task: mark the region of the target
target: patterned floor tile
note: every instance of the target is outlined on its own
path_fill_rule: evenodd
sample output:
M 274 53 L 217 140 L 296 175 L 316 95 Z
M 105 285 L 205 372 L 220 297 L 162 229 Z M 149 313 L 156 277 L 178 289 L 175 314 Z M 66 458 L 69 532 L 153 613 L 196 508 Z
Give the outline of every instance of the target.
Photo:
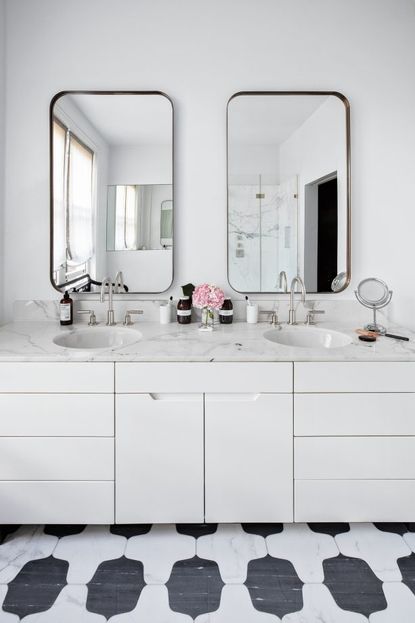
M 224 585 L 221 578 L 217 563 L 211 560 L 204 560 L 196 556 L 191 559 L 176 562 L 173 568 L 169 579 L 166 585 L 168 589 L 170 607 L 173 611 L 189 615 L 194 618 L 201 614 L 207 613 L 215 611 L 219 608 L 221 592 Z
M 309 523 L 308 525 L 311 530 L 317 533 L 330 535 L 334 537 L 335 536 L 342 533 L 347 532 L 351 529 L 349 523 Z
M 298 577 L 292 564 L 287 560 L 274 558 L 268 555 L 263 558 L 257 559 L 249 562 L 248 567 L 247 579 L 245 584 L 248 589 L 254 607 L 259 611 L 275 615 L 281 618 L 286 614 L 301 610 L 303 605 L 302 592 L 302 588 L 303 584 Z
M 398 559 L 397 563 L 399 567 L 400 571 L 402 575 L 402 581 L 409 587 L 411 591 L 415 594 L 415 554 L 411 553 L 410 555 Z
M 340 608 L 365 615 L 366 617 L 375 612 L 385 609 L 387 605 L 382 587 L 382 583 L 370 568 L 366 562 L 357 558 L 349 558 L 340 554 L 339 556 L 325 560 L 323 564 L 325 580 L 325 584 L 329 589 L 333 597 Z
M 3 604 L 3 609 L 9 613 L 13 613 L 22 618 L 27 615 L 48 610 L 54 603 L 59 594 L 66 584 L 66 578 L 68 567 L 68 562 L 61 560 L 57 560 L 52 556 L 42 559 L 34 560 L 27 563 L 13 580 L 8 585 L 8 591 Z
M 130 612 L 112 617 L 108 623 L 192 623 L 193 620 L 190 616 L 172 611 L 169 606 L 168 593 L 165 586 L 157 585 L 150 585 L 145 587 L 135 608 Z
M 247 567 L 250 560 L 264 557 L 267 552 L 264 538 L 253 534 L 249 534 L 243 530 L 240 524 L 220 524 L 217 530 L 214 534 L 202 537 L 197 540 L 197 555 L 202 558 L 213 560 L 217 562 L 222 579 L 226 583 L 243 584 L 247 576 Z
M 217 524 L 177 524 L 176 527 L 178 533 L 181 534 L 192 536 L 195 538 L 200 538 L 198 537 L 213 534 L 217 529 Z
M 0 545 L 0 584 L 5 584 L 11 582 L 26 564 L 30 561 L 48 557 L 52 554 L 58 542 L 58 538 L 54 536 L 44 534 L 42 526 L 22 526 L 15 532 L 9 534 L 5 541 Z
M 250 534 L 254 534 L 260 536 L 265 537 L 282 532 L 283 528 L 283 523 L 241 523 L 242 527 L 244 531 Z
M 100 564 L 88 586 L 87 609 L 92 612 L 104 615 L 107 618 L 131 611 L 136 607 L 137 602 L 144 587 L 143 566 L 141 562 L 135 561 L 123 557 L 113 560 L 108 560 Z
M 68 584 L 87 584 L 93 576 L 99 564 L 104 561 L 121 557 L 124 553 L 127 540 L 124 537 L 111 534 L 108 526 L 88 526 L 82 533 L 64 537 L 60 539 L 54 553 L 55 558 L 66 560 L 70 563 L 67 578 Z
M 132 537 L 128 541 L 125 553 L 125 557 L 135 560 L 142 561 L 144 568 L 144 579 L 147 584 L 165 584 L 170 576 L 173 566 L 177 561 L 192 558 L 196 552 L 196 542 L 193 537 L 181 534 L 178 534 L 174 525 L 154 525 L 148 534 Z
M 17 623 L 21 620 L 17 615 L 6 612 L 2 610 L 2 605 L 5 597 L 7 593 L 8 589 L 7 585 L 0 585 L 0 623 Z
M 200 615 L 195 619 L 195 623 L 277 623 L 281 621 L 277 616 L 260 612 L 253 607 L 249 594 L 245 586 L 235 585 L 225 585 L 222 591 L 219 609 L 212 613 L 204 614 Z
M 44 525 L 44 533 L 50 535 L 55 536 L 59 538 L 76 534 L 80 534 L 84 530 L 86 526 L 84 525 Z
M 384 532 L 388 532 L 398 534 L 402 536 L 407 532 L 407 529 L 405 524 L 401 522 L 400 523 L 394 522 L 396 523 L 379 523 L 375 522 L 373 525 L 379 530 Z
M 45 612 L 30 615 L 22 619 L 22 623 L 106 623 L 106 619 L 101 615 L 88 612 L 86 608 L 87 590 L 87 586 L 71 585 L 67 585 L 59 595 L 53 606 Z
M 338 535 L 335 538 L 340 551 L 346 556 L 361 558 L 366 561 L 374 572 L 383 582 L 392 581 L 400 581 L 402 577 L 397 563 L 397 559 L 406 555 L 410 554 L 410 550 L 402 537 L 397 534 L 386 532 L 380 530 L 370 523 L 356 523 L 350 525 L 350 532 Z
M 333 537 L 329 535 L 317 533 L 311 530 L 307 524 L 284 524 L 284 529 L 282 533 L 267 537 L 266 542 L 268 551 L 271 556 L 288 560 L 292 563 L 299 577 L 302 581 L 311 583 L 315 582 L 320 583 L 324 581 L 324 575 L 322 563 L 325 559 L 337 556 L 339 552 Z
M 110 530 L 112 534 L 126 537 L 128 539 L 132 537 L 141 535 L 146 534 L 151 530 L 151 524 L 121 524 L 119 525 L 111 525 Z
M 383 588 L 387 603 L 387 609 L 373 614 L 369 618 L 370 623 L 414 623 L 415 619 L 415 597 L 408 587 L 401 583 L 394 582 L 392 583 L 384 583 Z
M 368 619 L 361 614 L 343 610 L 338 606 L 330 593 L 329 589 L 324 584 L 306 584 L 303 588 L 303 594 L 304 604 L 303 609 L 299 612 L 291 614 L 287 614 L 283 619 L 283 623 L 367 623 Z
M 404 531 L 406 532 L 403 534 L 403 538 L 405 542 L 408 546 L 412 552 L 415 552 L 415 532 Z

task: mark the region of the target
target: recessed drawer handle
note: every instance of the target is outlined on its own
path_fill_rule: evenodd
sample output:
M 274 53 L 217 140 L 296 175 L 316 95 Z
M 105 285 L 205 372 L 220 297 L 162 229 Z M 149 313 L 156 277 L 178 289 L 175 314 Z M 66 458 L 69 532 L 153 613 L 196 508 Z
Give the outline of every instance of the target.
M 184 402 L 196 402 L 201 400 L 201 394 L 174 393 L 149 393 L 148 396 L 153 400 L 161 401 Z
M 223 393 L 217 393 L 213 394 L 209 393 L 208 396 L 208 400 L 214 402 L 234 401 L 245 402 L 251 402 L 255 401 L 259 399 L 262 393 L 228 393 L 221 394 Z

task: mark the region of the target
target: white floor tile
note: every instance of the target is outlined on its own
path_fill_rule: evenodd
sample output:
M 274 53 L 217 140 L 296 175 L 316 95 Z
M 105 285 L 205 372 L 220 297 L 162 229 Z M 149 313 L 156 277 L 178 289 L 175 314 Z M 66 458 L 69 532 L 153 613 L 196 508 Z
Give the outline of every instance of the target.
M 352 523 L 350 526 L 350 532 L 340 534 L 335 537 L 336 542 L 342 554 L 346 556 L 361 558 L 367 563 L 378 578 L 384 582 L 393 581 L 400 581 L 402 578 L 401 573 L 397 564 L 397 559 L 401 557 L 410 555 L 411 551 L 408 546 L 400 535 L 378 530 L 372 523 Z
M 415 596 L 407 586 L 399 582 L 383 583 L 383 589 L 388 605 L 385 610 L 375 613 L 369 616 L 370 623 L 414 623 L 415 619 Z
M 116 559 L 122 556 L 124 553 L 127 541 L 125 537 L 112 534 L 107 526 L 88 526 L 79 534 L 62 537 L 59 541 L 53 557 L 69 561 L 69 567 L 66 581 L 70 584 L 85 584 L 90 581 L 98 568 L 99 564 L 107 560 Z
M 336 603 L 327 587 L 322 584 L 306 584 L 303 588 L 303 595 L 304 605 L 301 611 L 285 615 L 282 620 L 282 623 L 368 623 L 368 619 L 361 614 L 348 611 L 341 609 Z M 394 623 L 401 623 L 397 621 Z
M 268 551 L 271 556 L 288 560 L 292 563 L 298 576 L 303 582 L 314 583 L 321 583 L 324 579 L 324 573 L 322 563 L 325 559 L 337 556 L 339 552 L 333 537 L 329 535 L 317 533 L 311 530 L 306 523 L 301 524 L 284 524 L 284 530 L 280 533 L 271 535 L 266 538 L 266 542 Z
M 86 611 L 87 590 L 87 586 L 68 585 L 63 589 L 52 607 L 47 611 L 26 616 L 22 619 L 22 623 L 107 623 L 104 616 Z
M 192 623 L 193 619 L 189 616 L 184 614 L 173 612 L 169 607 L 168 594 L 167 587 L 158 585 L 145 586 L 141 594 L 135 609 L 130 612 L 114 616 L 109 619 L 109 623 Z
M 18 623 L 20 620 L 18 616 L 14 614 L 8 613 L 1 610 L 2 605 L 6 596 L 8 589 L 8 585 L 0 585 L 0 623 Z
M 415 533 L 413 532 L 408 532 L 402 535 L 405 542 L 411 550 L 413 552 L 415 552 Z
M 144 579 L 147 584 L 163 584 L 167 582 L 170 576 L 174 563 L 180 560 L 184 560 L 195 556 L 195 546 L 196 542 L 195 538 L 187 535 L 179 534 L 174 525 L 153 525 L 150 531 L 146 534 L 133 537 L 129 539 L 125 553 L 126 557 L 135 560 L 142 561 L 144 568 Z
M 0 547 L 0 584 L 6 584 L 12 581 L 21 570 L 26 563 L 32 560 L 42 559 L 51 555 L 55 548 L 58 541 L 58 537 L 44 534 L 42 526 L 22 526 L 15 532 L 9 535 L 4 543 Z
M 244 586 L 228 584 L 223 587 L 221 597 L 220 606 L 218 610 L 214 612 L 200 615 L 195 619 L 195 623 L 279 623 L 281 620 L 277 616 L 261 612 L 255 609 L 251 601 L 248 589 Z
M 249 561 L 266 556 L 267 552 L 264 538 L 260 536 L 248 533 L 243 530 L 240 524 L 220 524 L 216 532 L 212 534 L 203 536 L 198 539 L 196 549 L 199 557 L 217 562 L 222 579 L 225 583 L 242 584 L 245 582 L 247 575 L 247 568 Z

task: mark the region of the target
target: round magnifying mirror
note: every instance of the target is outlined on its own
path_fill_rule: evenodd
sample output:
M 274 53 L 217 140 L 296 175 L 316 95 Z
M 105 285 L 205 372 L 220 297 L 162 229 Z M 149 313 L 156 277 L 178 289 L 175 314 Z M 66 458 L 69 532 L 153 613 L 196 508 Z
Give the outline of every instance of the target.
M 331 284 L 331 287 L 332 291 L 336 293 L 341 291 L 346 287 L 347 283 L 347 273 L 345 272 L 339 272 L 333 280 Z
M 378 324 L 376 318 L 376 311 L 386 306 L 390 301 L 392 297 L 392 293 L 385 282 L 377 278 L 367 278 L 360 282 L 355 293 L 356 297 L 361 304 L 373 310 L 373 322 L 365 326 L 365 329 L 376 332 L 383 335 L 387 330 L 383 326 Z

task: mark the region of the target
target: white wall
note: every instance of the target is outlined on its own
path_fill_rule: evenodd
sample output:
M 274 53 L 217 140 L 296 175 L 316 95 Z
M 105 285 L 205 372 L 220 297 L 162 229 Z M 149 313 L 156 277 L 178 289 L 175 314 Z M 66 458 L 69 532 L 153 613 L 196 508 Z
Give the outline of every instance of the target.
M 0 322 L 2 321 L 4 310 L 4 256 L 3 251 L 5 234 L 4 229 L 4 158 L 5 147 L 4 142 L 5 110 L 5 53 L 6 49 L 5 42 L 5 5 L 4 0 L 0 0 Z
M 175 286 L 188 282 L 214 281 L 226 288 L 226 100 L 238 90 L 333 89 L 341 91 L 350 99 L 352 114 L 353 198 L 353 283 L 373 273 L 384 278 L 395 291 L 394 309 L 396 318 L 415 327 L 415 291 L 413 285 L 415 214 L 415 79 L 415 6 L 411 0 L 209 0 L 43 0 L 7 0 L 8 34 L 6 208 L 6 299 L 9 316 L 14 298 L 57 298 L 48 281 L 49 244 L 48 107 L 52 95 L 61 89 L 161 89 L 174 99 L 176 113 Z M 67 33 L 70 23 L 76 25 L 76 38 L 65 46 L 62 41 L 62 23 Z
M 172 184 L 172 151 L 171 146 L 153 145 L 141 145 L 139 146 L 111 146 L 109 167 L 108 184 L 113 185 Z

